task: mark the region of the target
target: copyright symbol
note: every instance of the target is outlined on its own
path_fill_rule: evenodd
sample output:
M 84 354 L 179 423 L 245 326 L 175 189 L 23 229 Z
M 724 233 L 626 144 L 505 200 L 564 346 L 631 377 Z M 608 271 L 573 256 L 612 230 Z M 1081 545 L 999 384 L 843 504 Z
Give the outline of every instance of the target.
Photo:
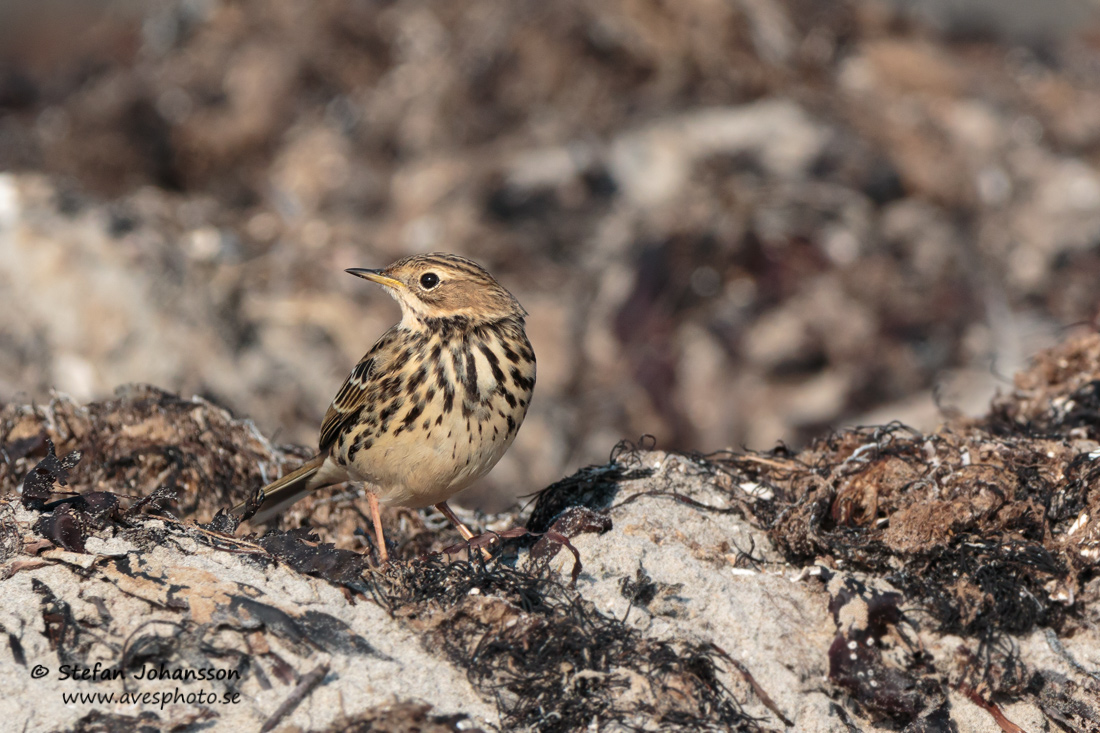
M 33 679 L 40 679 L 44 677 L 49 673 L 49 669 L 44 666 L 39 664 L 34 666 L 31 671 L 31 675 Z

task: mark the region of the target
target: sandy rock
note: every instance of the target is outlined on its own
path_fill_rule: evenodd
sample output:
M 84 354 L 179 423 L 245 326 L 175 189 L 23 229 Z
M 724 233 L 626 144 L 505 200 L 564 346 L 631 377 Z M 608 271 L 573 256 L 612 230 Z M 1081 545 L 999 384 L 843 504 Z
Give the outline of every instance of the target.
M 250 559 L 245 545 L 241 555 L 217 551 L 184 535 L 168 532 L 164 546 L 150 548 L 122 540 L 101 554 L 90 544 L 87 568 L 68 557 L 43 552 L 44 566 L 12 573 L 4 582 L 5 609 L 0 625 L 20 632 L 18 657 L 10 647 L 0 675 L 10 693 L 2 708 L 6 720 L 21 719 L 27 731 L 66 729 L 98 712 L 116 713 L 155 712 L 148 723 L 165 729 L 174 721 L 213 721 L 218 728 L 258 730 L 310 674 L 316 676 L 307 696 L 280 723 L 322 731 L 341 719 L 353 719 L 396 701 L 432 704 L 436 714 L 466 713 L 477 726 L 496 726 L 496 712 L 476 695 L 465 677 L 452 667 L 437 664 L 409 633 L 372 602 L 349 605 L 347 597 L 331 584 L 281 566 Z M 129 693 L 158 695 L 152 704 L 65 702 L 68 695 L 122 695 Z M 214 679 L 178 679 L 170 675 L 200 670 Z M 80 575 L 90 571 L 95 580 L 85 587 Z M 38 707 L 25 704 L 29 700 L 51 701 Z M 212 699 L 195 703 L 199 692 Z M 19 508 L 13 521 L 25 521 Z

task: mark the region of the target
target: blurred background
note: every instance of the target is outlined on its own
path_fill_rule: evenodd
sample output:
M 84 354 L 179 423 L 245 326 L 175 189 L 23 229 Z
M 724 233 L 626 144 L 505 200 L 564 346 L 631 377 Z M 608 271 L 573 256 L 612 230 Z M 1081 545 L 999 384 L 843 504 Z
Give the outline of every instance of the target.
M 395 302 L 343 269 L 382 266 L 409 253 L 444 250 L 478 259 L 526 305 L 540 372 L 532 409 L 511 453 L 465 502 L 496 510 L 587 462 L 602 462 L 618 439 L 653 434 L 662 449 L 796 446 L 832 427 L 896 419 L 930 430 L 946 412 L 978 413 L 1034 351 L 1096 315 L 1100 292 L 1100 30 L 1092 0 L 836 0 L 383 1 L 352 0 L 3 0 L 0 11 L 0 402 L 45 401 L 55 389 L 83 401 L 108 397 L 122 382 L 146 382 L 220 403 L 283 443 L 313 444 L 326 407 L 352 365 L 399 315 Z

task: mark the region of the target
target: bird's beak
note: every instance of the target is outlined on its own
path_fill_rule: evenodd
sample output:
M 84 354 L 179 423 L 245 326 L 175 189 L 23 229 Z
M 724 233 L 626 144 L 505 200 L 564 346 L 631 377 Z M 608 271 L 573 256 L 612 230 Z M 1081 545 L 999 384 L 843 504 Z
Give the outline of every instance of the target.
M 350 268 L 345 272 L 363 278 L 390 288 L 405 289 L 405 285 L 401 281 L 387 276 L 383 274 L 383 270 L 378 269 Z

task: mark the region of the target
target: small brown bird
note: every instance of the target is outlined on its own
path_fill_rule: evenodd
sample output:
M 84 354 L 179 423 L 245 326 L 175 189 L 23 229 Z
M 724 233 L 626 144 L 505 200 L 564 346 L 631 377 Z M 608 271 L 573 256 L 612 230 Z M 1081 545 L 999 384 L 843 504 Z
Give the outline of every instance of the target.
M 346 271 L 382 285 L 400 304 L 403 319 L 387 331 L 355 366 L 328 409 L 320 431 L 319 454 L 297 470 L 259 490 L 260 507 L 252 521 L 264 522 L 315 489 L 350 480 L 366 484 L 381 560 L 388 560 L 378 505 L 418 508 L 435 505 L 468 541 L 473 535 L 445 502 L 491 470 L 512 443 L 525 416 L 535 382 L 535 356 L 524 329 L 525 309 L 489 273 L 472 261 L 459 256 L 437 253 L 404 258 L 381 270 L 353 268 Z M 233 510 L 243 513 L 244 503 Z

